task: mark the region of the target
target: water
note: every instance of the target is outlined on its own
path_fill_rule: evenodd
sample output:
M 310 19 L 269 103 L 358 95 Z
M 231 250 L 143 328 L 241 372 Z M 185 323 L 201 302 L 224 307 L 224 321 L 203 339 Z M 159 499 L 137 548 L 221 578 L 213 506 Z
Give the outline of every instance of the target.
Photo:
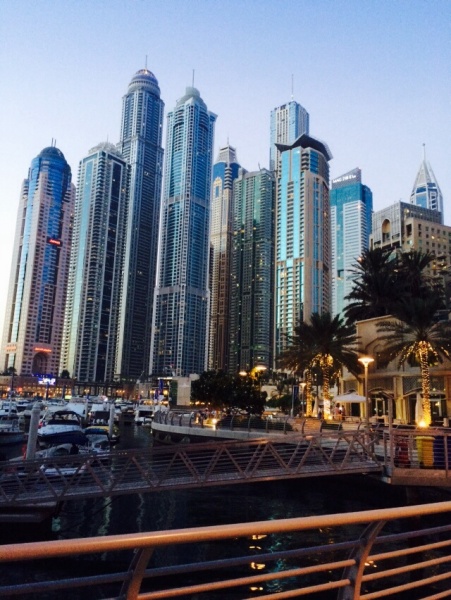
M 404 490 L 377 483 L 361 477 L 351 478 L 317 478 L 213 487 L 201 489 L 183 490 L 69 502 L 64 505 L 60 514 L 53 519 L 52 532 L 40 536 L 49 539 L 68 539 L 81 537 L 204 526 L 355 511 L 404 505 L 406 501 Z M 49 568 L 49 563 L 33 563 L 33 568 L 14 566 L 8 575 L 26 576 L 30 581 L 76 576 L 80 572 L 94 574 L 98 572 L 98 558 L 84 557 L 54 560 Z M 244 544 L 241 554 L 247 554 L 246 541 L 230 541 L 219 544 L 201 545 L 195 548 L 165 549 L 156 552 L 152 560 L 156 566 L 165 566 L 169 555 L 178 562 L 200 561 L 224 557 L 236 549 L 236 544 Z M 150 429 L 131 426 L 122 428 L 120 447 L 147 447 L 150 442 Z M 275 551 L 279 548 L 288 549 L 295 542 L 293 534 L 282 534 L 267 537 L 260 542 L 261 552 Z M 39 595 L 40 599 L 92 600 L 108 596 L 87 590 L 79 591 L 72 590 L 54 595 Z M 110 568 L 127 570 L 130 554 L 124 552 Z M 216 595 L 208 594 L 208 600 L 238 599 L 237 592 L 231 591 Z M 310 542 L 309 535 L 316 544 L 320 541 L 318 531 L 307 532 L 306 544 Z M 0 584 L 8 582 L 9 576 L 2 572 L 0 576 Z M 14 542 L 18 537 L 18 532 L 5 541 Z

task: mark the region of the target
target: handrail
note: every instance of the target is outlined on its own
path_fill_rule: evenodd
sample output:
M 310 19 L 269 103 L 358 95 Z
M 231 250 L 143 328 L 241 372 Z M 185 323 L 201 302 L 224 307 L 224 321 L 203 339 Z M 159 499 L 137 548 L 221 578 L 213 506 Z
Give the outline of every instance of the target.
M 159 531 L 0 546 L 0 563 L 8 564 L 33 560 L 99 554 L 99 574 L 86 576 L 83 572 L 83 560 L 67 561 L 70 578 L 54 581 L 32 582 L 14 581 L 20 569 L 6 570 L 0 588 L 0 597 L 25 597 L 35 593 L 108 584 L 109 599 L 144 600 L 148 599 L 193 597 L 193 594 L 206 594 L 236 587 L 235 598 L 282 599 L 313 595 L 325 590 L 337 590 L 337 600 L 373 599 L 390 596 L 394 598 L 403 591 L 423 588 L 433 598 L 445 597 L 450 585 L 451 527 L 448 523 L 451 512 L 451 501 L 357 512 Z M 249 554 L 199 562 L 167 564 L 168 557 L 175 557 L 177 547 L 234 540 L 238 538 L 250 541 Z M 129 571 L 111 572 L 111 559 L 115 552 L 131 551 Z M 278 550 L 272 536 L 288 533 L 295 546 Z M 316 531 L 315 545 L 311 545 L 312 536 L 305 537 L 306 531 Z M 72 576 L 74 565 L 79 565 L 80 572 Z M 421 516 L 422 529 L 414 529 L 419 522 Z M 170 552 L 158 553 L 162 549 L 173 548 Z M 433 516 L 434 523 L 428 524 L 427 519 Z M 436 524 L 442 514 L 443 523 Z M 392 530 L 383 535 L 383 528 Z

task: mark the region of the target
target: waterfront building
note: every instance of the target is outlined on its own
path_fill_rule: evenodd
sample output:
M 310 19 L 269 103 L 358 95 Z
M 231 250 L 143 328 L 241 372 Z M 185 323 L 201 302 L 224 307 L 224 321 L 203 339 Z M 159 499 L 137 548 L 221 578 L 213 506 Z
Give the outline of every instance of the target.
M 231 269 L 230 345 L 229 372 L 236 373 L 243 371 L 249 372 L 257 366 L 272 367 L 273 317 L 274 300 L 273 296 L 274 266 L 274 218 L 275 184 L 273 173 L 263 168 L 259 171 L 247 173 L 242 169 L 234 184 L 233 223 L 233 239 Z
M 209 353 L 208 366 L 209 370 L 228 370 L 229 343 L 230 277 L 232 242 L 233 238 L 232 215 L 233 203 L 233 182 L 237 178 L 240 167 L 237 161 L 235 149 L 228 144 L 219 150 L 219 155 L 213 167 L 213 178 L 211 208 L 211 221 L 210 240 L 212 255 L 212 265 L 210 273 L 211 298 L 209 336 Z
M 138 71 L 131 81 L 123 101 L 121 134 L 118 148 L 124 158 L 130 165 L 130 182 L 127 221 L 127 235 L 122 294 L 118 330 L 118 352 L 116 358 L 115 375 L 124 379 L 131 378 L 135 379 L 148 374 L 154 289 L 155 285 L 163 160 L 162 131 L 164 104 L 160 97 L 160 89 L 156 77 L 146 68 Z
M 32 162 L 28 177 L 23 183 L 18 212 L 2 343 L 0 351 L 0 362 L 2 370 L 13 367 L 19 375 L 58 375 L 67 289 L 72 235 L 72 218 L 75 196 L 75 188 L 71 181 L 71 170 L 62 152 L 54 146 L 44 148 Z
M 410 202 L 415 205 L 423 208 L 427 208 L 439 212 L 441 215 L 441 223 L 443 223 L 443 196 L 433 171 L 427 159 L 425 154 L 417 174 L 410 197 Z
M 275 341 L 276 357 L 286 346 L 287 335 L 292 335 L 295 327 L 301 320 L 308 321 L 312 313 L 322 314 L 331 310 L 330 257 L 329 159 L 333 158 L 326 144 L 303 133 L 292 145 L 277 144 L 281 155 L 281 168 L 278 176 L 276 220 L 276 271 L 275 292 L 276 296 L 275 321 Z
M 73 247 L 69 280 L 62 354 L 60 369 L 69 371 L 72 377 L 81 382 L 113 382 L 118 340 L 118 326 L 122 287 L 122 275 L 124 267 L 127 215 L 128 188 L 130 167 L 124 160 L 115 146 L 109 143 L 102 143 L 90 150 L 88 155 L 79 163 L 78 183 L 73 225 Z
M 372 218 L 372 233 L 370 237 L 370 248 L 389 247 L 398 252 L 407 252 L 415 250 L 425 253 L 429 252 L 434 254 L 435 258 L 429 269 L 429 275 L 435 277 L 442 277 L 445 288 L 451 292 L 451 283 L 449 271 L 451 264 L 451 227 L 443 225 L 442 214 L 434 209 L 399 201 L 379 211 L 374 212 Z M 446 298 L 449 306 L 451 295 L 447 291 Z
M 209 304 L 210 228 L 210 199 L 212 175 L 214 124 L 217 117 L 208 110 L 197 89 L 188 86 L 185 94 L 168 115 L 166 162 L 159 246 L 157 285 L 155 292 L 154 325 L 152 332 L 151 371 L 153 375 L 163 376 L 171 374 L 184 377 L 205 371 L 207 366 L 207 329 Z
M 301 134 L 309 134 L 309 114 L 305 108 L 293 100 L 272 110 L 270 114 L 270 170 L 273 171 L 279 170 L 280 166 L 279 162 L 280 158 L 280 154 L 276 144 L 291 145 Z
M 331 241 L 331 280 L 332 302 L 332 314 L 342 316 L 347 303 L 345 299 L 353 287 L 352 268 L 364 250 L 369 249 L 369 236 L 371 232 L 372 198 L 372 192 L 361 180 L 361 171 L 358 167 L 332 180 L 330 195 Z

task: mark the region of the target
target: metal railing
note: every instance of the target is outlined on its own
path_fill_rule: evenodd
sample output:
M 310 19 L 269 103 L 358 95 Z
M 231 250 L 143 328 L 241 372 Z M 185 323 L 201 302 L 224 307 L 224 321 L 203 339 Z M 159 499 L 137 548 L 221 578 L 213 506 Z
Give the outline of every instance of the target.
M 334 432 L 326 437 L 322 435 L 300 435 L 289 442 L 285 436 L 280 436 L 276 439 L 213 442 L 198 444 L 183 444 L 125 451 L 116 451 L 105 455 L 95 454 L 57 457 L 38 460 L 17 461 L 0 464 L 0 508 L 13 506 L 39 504 L 46 502 L 58 503 L 69 499 L 120 495 L 236 483 L 245 483 L 275 479 L 285 479 L 323 475 L 331 475 L 382 471 L 382 466 L 374 453 L 373 443 L 364 432 Z
M 276 600 L 299 597 L 335 598 L 339 600 L 373 600 L 379 598 L 415 597 L 430 600 L 449 597 L 451 586 L 451 527 L 450 523 L 451 501 L 413 506 L 318 516 L 89 538 L 5 545 L 0 546 L 0 563 L 4 564 L 0 597 L 25 598 L 45 593 L 46 599 L 68 597 L 68 590 L 85 589 L 85 600 L 103 597 L 112 600 L 151 600 L 173 598 L 196 598 L 210 600 L 226 598 Z M 37 568 L 27 569 L 29 561 L 39 560 L 40 569 L 62 557 L 70 558 L 59 564 L 59 579 L 42 581 Z M 194 559 L 199 554 L 192 546 L 205 548 L 201 562 Z M 111 565 L 126 565 L 122 570 L 114 570 Z M 90 567 L 88 576 L 85 567 L 88 560 Z M 96 573 L 91 572 L 95 563 Z M 227 552 L 221 552 L 226 544 Z

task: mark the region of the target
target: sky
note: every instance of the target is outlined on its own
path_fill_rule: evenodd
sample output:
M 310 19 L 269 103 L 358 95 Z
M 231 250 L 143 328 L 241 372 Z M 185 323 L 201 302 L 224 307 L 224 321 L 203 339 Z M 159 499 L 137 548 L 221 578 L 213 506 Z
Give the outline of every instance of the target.
M 448 150 L 451 140 L 451 0 L 35 0 L 0 0 L 0 222 L 3 226 L 0 241 L 0 327 L 3 323 L 20 189 L 33 158 L 54 141 L 66 157 L 76 185 L 78 164 L 91 148 L 104 141 L 117 142 L 120 134 L 122 98 L 134 73 L 147 65 L 158 79 L 166 115 L 193 81 L 210 111 L 216 113 L 215 153 L 228 142 L 236 148 L 239 163 L 249 171 L 269 166 L 269 111 L 293 99 L 309 110 L 311 135 L 327 143 L 333 156 L 330 165 L 331 179 L 360 166 L 363 182 L 371 188 L 375 211 L 400 200 L 408 201 L 425 150 L 444 197 L 446 225 L 451 225 L 451 164 Z

